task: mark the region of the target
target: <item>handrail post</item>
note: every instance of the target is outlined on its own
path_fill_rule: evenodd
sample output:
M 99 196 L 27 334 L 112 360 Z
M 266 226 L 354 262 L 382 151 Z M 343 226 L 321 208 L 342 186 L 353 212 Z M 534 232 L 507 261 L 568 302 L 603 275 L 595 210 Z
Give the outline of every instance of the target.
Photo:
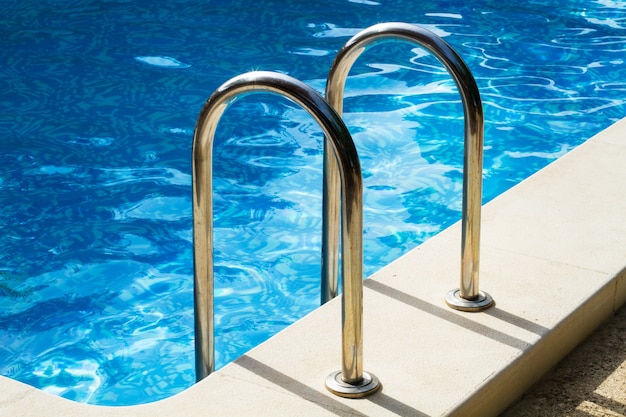
M 495 304 L 493 298 L 485 292 L 479 290 L 479 270 L 480 224 L 482 196 L 482 168 L 484 119 L 480 95 L 476 82 L 470 70 L 453 48 L 437 35 L 419 26 L 397 22 L 374 25 L 358 33 L 345 44 L 336 56 L 329 73 L 326 88 L 326 99 L 341 116 L 343 109 L 343 94 L 348 73 L 356 60 L 367 48 L 376 44 L 396 40 L 403 40 L 415 43 L 427 49 L 441 61 L 455 81 L 463 102 L 465 127 L 462 211 L 461 278 L 460 288 L 449 291 L 446 295 L 446 303 L 452 308 L 463 311 L 481 311 Z M 335 215 L 324 224 L 324 235 L 328 241 L 325 247 L 336 251 L 325 255 L 329 263 L 326 267 L 326 274 L 336 274 L 337 267 L 329 262 L 335 262 L 337 249 L 339 220 L 337 208 L 331 207 L 327 210 Z M 328 181 L 336 177 L 337 166 L 331 155 L 325 154 L 325 175 Z M 336 204 L 338 188 L 335 184 L 329 184 L 329 189 L 323 192 L 328 195 L 328 204 Z M 336 278 L 331 277 L 328 282 L 333 282 Z
M 360 164 L 357 152 L 349 132 L 341 118 L 325 100 L 309 86 L 289 76 L 277 73 L 260 71 L 246 73 L 231 79 L 216 89 L 202 108 L 194 133 L 192 169 L 194 232 L 194 306 L 196 314 L 196 377 L 197 382 L 212 373 L 214 365 L 213 314 L 213 255 L 212 194 L 212 144 L 217 125 L 225 110 L 241 95 L 265 92 L 273 93 L 290 99 L 305 109 L 319 124 L 327 138 L 337 163 L 341 183 L 342 248 L 343 297 L 342 302 L 342 370 L 328 376 L 343 387 L 335 394 L 351 397 L 362 397 L 376 392 L 381 386 L 376 377 L 363 371 L 362 334 L 363 287 L 362 278 L 362 181 Z

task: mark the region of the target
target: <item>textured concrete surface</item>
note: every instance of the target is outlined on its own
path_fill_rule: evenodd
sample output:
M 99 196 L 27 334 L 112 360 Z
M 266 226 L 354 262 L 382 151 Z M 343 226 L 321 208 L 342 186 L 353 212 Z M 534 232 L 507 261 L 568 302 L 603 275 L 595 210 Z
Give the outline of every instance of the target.
M 547 374 L 535 388 L 524 396 L 522 400 L 508 409 L 501 417 L 583 417 L 626 416 L 626 307 L 622 307 L 615 316 L 611 318 L 586 341 L 560 363 L 554 370 Z

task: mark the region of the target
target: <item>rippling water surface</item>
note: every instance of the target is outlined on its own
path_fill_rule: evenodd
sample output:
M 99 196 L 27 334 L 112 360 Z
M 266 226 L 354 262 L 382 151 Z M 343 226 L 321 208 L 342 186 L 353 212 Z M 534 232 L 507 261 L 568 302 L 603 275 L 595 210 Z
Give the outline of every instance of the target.
M 381 21 L 403 21 L 422 25 L 440 35 L 460 53 L 474 73 L 482 95 L 485 115 L 484 201 L 490 200 L 626 114 L 626 3 L 618 1 L 468 1 L 435 0 L 419 4 L 413 1 L 256 1 L 0 0 L 0 229 L 0 373 L 75 401 L 112 405 L 134 404 L 164 398 L 193 385 L 192 236 L 190 157 L 193 127 L 203 103 L 218 85 L 241 72 L 257 69 L 285 72 L 323 91 L 328 69 L 338 49 L 357 31 Z M 322 132 L 306 113 L 278 97 L 260 94 L 240 99 L 228 110 L 219 126 L 215 146 L 215 214 L 217 365 L 221 367 L 316 307 L 319 298 Z M 459 95 L 444 69 L 425 50 L 401 43 L 373 46 L 356 64 L 346 85 L 345 118 L 357 144 L 364 172 L 364 267 L 366 276 L 460 219 L 463 121 Z

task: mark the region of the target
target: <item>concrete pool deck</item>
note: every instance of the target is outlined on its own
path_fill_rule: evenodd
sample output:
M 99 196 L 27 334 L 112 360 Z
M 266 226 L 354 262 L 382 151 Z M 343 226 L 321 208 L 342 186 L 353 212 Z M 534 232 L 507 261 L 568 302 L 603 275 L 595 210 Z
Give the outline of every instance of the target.
M 235 361 L 184 392 L 159 402 L 129 407 L 106 407 L 78 404 L 0 376 L 0 416 L 119 416 L 359 416 L 495 416 L 502 412 L 626 302 L 626 122 L 625 118 L 483 207 L 482 221 L 480 289 L 491 293 L 497 306 L 480 313 L 461 313 L 445 307 L 444 294 L 459 285 L 460 251 L 460 223 L 452 226 L 373 275 L 364 285 L 364 369 L 380 378 L 384 388 L 375 395 L 359 400 L 342 399 L 329 393 L 323 384 L 328 373 L 340 369 L 340 298 L 333 300 Z

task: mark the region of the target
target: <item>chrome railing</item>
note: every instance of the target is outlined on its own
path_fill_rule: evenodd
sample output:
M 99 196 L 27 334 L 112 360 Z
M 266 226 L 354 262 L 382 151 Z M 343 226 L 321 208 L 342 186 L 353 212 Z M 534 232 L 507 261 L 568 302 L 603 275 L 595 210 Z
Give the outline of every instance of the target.
M 452 308 L 464 311 L 481 311 L 494 304 L 492 297 L 479 289 L 479 257 L 482 180 L 483 136 L 484 119 L 480 95 L 476 82 L 470 70 L 453 48 L 437 35 L 421 27 L 404 23 L 392 22 L 374 25 L 358 33 L 347 42 L 338 53 L 329 72 L 326 88 L 326 98 L 341 117 L 343 110 L 343 95 L 347 76 L 353 64 L 366 49 L 380 43 L 398 40 L 403 40 L 415 43 L 427 49 L 441 61 L 455 81 L 463 102 L 465 127 L 462 211 L 461 276 L 460 288 L 449 291 L 446 295 L 446 303 Z M 328 286 L 325 293 L 328 300 L 337 294 L 339 222 L 339 208 L 335 206 L 339 201 L 339 195 L 337 164 L 333 155 L 324 151 L 324 199 L 329 216 L 323 224 L 324 268 L 322 274 Z
M 363 285 L 362 280 L 362 180 L 359 158 L 350 134 L 341 118 L 323 98 L 309 86 L 289 76 L 271 72 L 249 72 L 233 78 L 220 86 L 209 98 L 202 109 L 194 132 L 192 170 L 193 193 L 194 287 L 196 370 L 196 377 L 198 381 L 210 374 L 214 368 L 213 222 L 212 197 L 212 152 L 214 135 L 219 121 L 226 109 L 240 96 L 255 93 L 273 93 L 290 99 L 305 109 L 321 127 L 333 154 L 340 183 L 341 213 L 343 219 L 342 236 L 342 369 L 328 376 L 326 381 L 328 389 L 338 395 L 349 397 L 361 397 L 377 391 L 381 385 L 376 377 L 363 371 L 362 336 Z

